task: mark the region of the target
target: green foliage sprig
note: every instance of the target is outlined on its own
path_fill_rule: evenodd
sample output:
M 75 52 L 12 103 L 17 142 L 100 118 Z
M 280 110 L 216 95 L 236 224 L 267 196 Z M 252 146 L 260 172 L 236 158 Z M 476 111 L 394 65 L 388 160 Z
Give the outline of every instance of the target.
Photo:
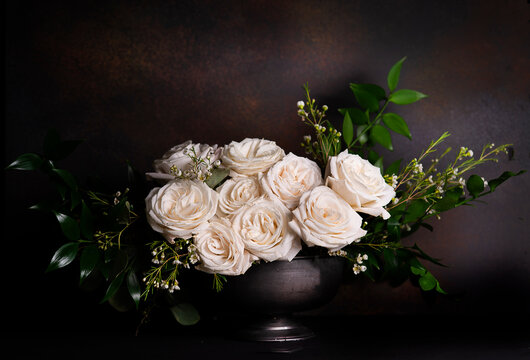
M 384 169 L 383 158 L 373 149 L 377 144 L 393 152 L 391 131 L 412 140 L 412 135 L 406 122 L 400 115 L 386 110 L 389 104 L 405 105 L 414 103 L 428 96 L 420 92 L 407 89 L 397 89 L 402 67 L 406 56 L 392 66 L 387 76 L 388 92 L 378 85 L 353 83 L 349 85 L 357 105 L 337 109 L 343 117 L 341 133 L 325 118 L 328 107 L 324 105 L 320 109 L 316 104 L 316 99 L 311 98 L 308 84 L 304 85 L 306 101 L 298 101 L 298 114 L 304 123 L 312 127 L 314 131 L 315 141 L 307 134 L 300 146 L 325 170 L 329 158 L 338 154 L 343 147 L 353 154 L 358 154 L 367 159 L 375 166 L 379 167 L 387 183 L 395 189 L 396 195 L 386 207 L 392 217 L 386 220 L 378 217 L 364 216 L 363 228 L 368 232 L 359 242 L 350 244 L 341 251 L 331 254 L 345 257 L 352 263 L 354 273 L 364 273 L 374 280 L 387 280 L 396 285 L 408 279 L 417 279 L 417 283 L 423 291 L 434 290 L 446 294 L 437 280 L 418 259 L 440 265 L 440 261 L 428 255 L 416 244 L 407 247 L 401 240 L 423 227 L 433 232 L 433 227 L 426 220 L 434 216 L 440 219 L 440 213 L 469 203 L 493 192 L 496 187 L 511 177 L 524 173 L 504 172 L 500 177 L 486 181 L 483 177 L 473 174 L 464 179 L 464 174 L 489 161 L 497 162 L 499 154 L 508 153 L 511 144 L 496 147 L 492 144 L 486 144 L 477 158 L 469 148 L 461 147 L 454 159 L 442 170 L 438 170 L 441 160 L 450 153 L 451 148 L 447 148 L 439 157 L 431 159 L 431 164 L 425 169 L 422 162 L 437 151 L 441 143 L 450 135 L 446 132 L 430 143 L 426 149 L 402 168 L 400 159 Z M 365 252 L 365 261 L 359 258 L 359 247 Z

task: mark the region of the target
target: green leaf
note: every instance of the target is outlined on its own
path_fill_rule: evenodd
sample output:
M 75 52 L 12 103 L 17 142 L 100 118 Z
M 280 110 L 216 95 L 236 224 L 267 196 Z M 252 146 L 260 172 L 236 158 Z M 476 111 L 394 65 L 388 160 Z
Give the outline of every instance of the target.
M 6 167 L 6 170 L 10 169 L 13 170 L 36 170 L 40 168 L 43 163 L 42 157 L 36 154 L 32 153 L 27 153 L 19 156 L 16 160 Z
M 384 89 L 377 85 L 373 84 L 352 84 L 349 86 L 354 86 L 359 90 L 365 91 L 370 93 L 379 101 L 380 101 L 386 98 L 386 93 Z
M 353 124 L 349 112 L 346 112 L 344 116 L 342 131 L 342 135 L 345 142 L 347 146 L 349 146 L 353 140 L 354 132 Z
M 427 97 L 427 95 L 426 95 L 414 90 L 403 89 L 395 92 L 390 95 L 389 100 L 389 101 L 399 105 L 404 105 L 413 103 L 419 100 Z
M 65 158 L 73 152 L 82 141 L 61 141 L 60 136 L 55 129 L 51 129 L 46 135 L 44 141 L 43 151 L 46 158 L 53 160 L 60 160 Z
M 86 239 L 91 240 L 93 239 L 93 232 L 94 234 L 93 225 L 93 217 L 91 211 L 88 207 L 84 201 L 82 201 L 81 218 L 80 223 L 80 227 L 81 233 Z
M 488 181 L 488 185 L 490 189 L 490 192 L 493 192 L 496 188 L 498 186 L 510 178 L 516 176 L 518 176 L 526 172 L 526 170 L 522 170 L 517 173 L 514 173 L 509 171 L 503 172 L 503 174 L 499 177 L 495 179 Z
M 392 151 L 393 149 L 391 138 L 390 134 L 387 129 L 380 125 L 377 125 L 373 126 L 370 132 L 370 137 L 373 141 L 378 143 L 385 147 L 386 148 Z
M 419 278 L 419 284 L 422 290 L 427 291 L 429 291 L 435 288 L 438 282 L 434 276 L 429 272 L 427 272 Z
M 484 182 L 480 176 L 476 175 L 471 175 L 468 179 L 466 183 L 466 185 L 467 189 L 472 196 L 475 197 L 483 191 L 484 191 Z
M 460 198 L 462 194 L 462 189 L 459 187 L 453 187 L 455 188 L 448 189 L 442 199 L 438 201 L 433 205 L 433 209 L 438 212 L 446 211 L 452 209 L 456 207 L 460 201 Z
M 404 218 L 403 223 L 407 223 L 416 222 L 420 217 L 424 216 L 426 211 L 429 206 L 429 202 L 419 199 L 415 200 L 410 203 L 406 210 L 406 214 Z
M 368 137 L 366 133 L 367 132 L 363 133 L 363 132 L 367 125 L 359 125 L 356 130 L 356 137 L 360 145 L 364 145 L 368 140 Z
M 403 63 L 406 59 L 406 57 L 404 57 L 401 59 L 396 63 L 392 66 L 387 76 L 387 81 L 388 87 L 390 91 L 394 91 L 399 81 L 401 68 Z
M 170 308 L 171 311 L 176 320 L 182 325 L 186 326 L 193 325 L 199 322 L 200 316 L 198 312 L 194 306 L 188 303 L 181 303 Z
M 387 113 L 383 115 L 383 121 L 386 126 L 395 132 L 402 135 L 407 137 L 407 138 L 411 139 L 411 134 L 405 121 L 398 115 L 394 113 Z
M 85 248 L 82 252 L 80 258 L 80 284 L 90 275 L 95 268 L 101 258 L 99 249 L 95 246 L 90 246 Z
M 141 295 L 141 290 L 139 282 L 135 273 L 132 269 L 128 272 L 128 273 L 126 281 L 128 290 L 132 298 L 135 303 L 137 309 L 138 309 Z
M 212 171 L 212 175 L 207 179 L 205 183 L 211 188 L 213 189 L 219 184 L 228 176 L 230 172 L 228 169 L 222 168 L 218 167 L 220 168 L 216 168 Z
M 390 175 L 399 174 L 400 167 L 401 165 L 402 159 L 399 159 L 390 164 L 386 169 L 385 172 L 386 175 Z
M 440 286 L 439 282 L 437 280 L 436 287 L 436 291 L 442 294 L 447 295 L 447 291 L 446 293 Z
M 412 266 L 411 264 L 410 268 L 411 272 L 415 275 L 422 276 L 426 274 L 426 269 L 422 267 Z
M 389 248 L 385 248 L 383 251 L 383 257 L 385 261 L 385 264 L 389 267 L 387 268 L 392 269 L 397 268 L 398 264 L 398 262 L 395 254 L 393 250 Z
M 103 303 L 113 296 L 122 284 L 125 277 L 125 272 L 120 272 L 114 279 L 110 284 L 103 299 L 102 299 L 100 303 Z
M 413 247 L 411 248 L 419 252 L 419 256 L 422 258 L 427 260 L 437 265 L 444 267 L 446 267 L 447 266 L 443 264 L 437 259 L 433 258 L 427 254 L 415 243 Z
M 46 270 L 46 272 L 52 271 L 66 266 L 70 264 L 75 258 L 77 254 L 78 248 L 78 242 L 71 242 L 66 244 L 65 244 L 58 249 L 53 256 Z
M 52 172 L 58 175 L 70 189 L 75 190 L 77 189 L 77 183 L 74 177 L 69 171 L 61 169 L 57 169 L 56 168 L 52 169 Z
M 62 231 L 65 236 L 70 240 L 75 241 L 79 240 L 80 236 L 80 231 L 78 223 L 74 219 L 67 215 L 59 212 L 53 211 L 60 225 Z
M 352 108 L 347 108 L 339 109 L 339 112 L 344 116 L 348 113 L 353 124 L 358 125 L 364 125 L 368 123 L 369 121 L 367 116 L 366 113 L 359 109 L 354 107 L 350 107 Z
M 350 88 L 354 93 L 355 98 L 361 107 L 370 111 L 371 112 L 377 112 L 379 109 L 379 101 L 375 95 L 370 92 L 365 90 L 357 84 L 350 84 Z

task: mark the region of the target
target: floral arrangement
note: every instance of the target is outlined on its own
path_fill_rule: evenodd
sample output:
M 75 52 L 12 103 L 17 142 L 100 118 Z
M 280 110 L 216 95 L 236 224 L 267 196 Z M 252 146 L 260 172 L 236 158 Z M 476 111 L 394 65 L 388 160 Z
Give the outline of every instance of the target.
M 305 136 L 301 145 L 307 157 L 288 154 L 272 140 L 249 138 L 222 146 L 186 142 L 173 147 L 153 163 L 153 171 L 141 176 L 129 165 L 129 185 L 119 192 L 107 192 L 81 187 L 69 171 L 56 167 L 56 163 L 73 151 L 79 142 L 63 140 L 52 130 L 46 137 L 42 155 L 32 153 L 21 155 L 7 169 L 40 170 L 49 175 L 59 192 L 56 201 L 39 203 L 31 208 L 52 212 L 68 242 L 55 251 L 47 271 L 64 267 L 79 259 L 81 284 L 98 275 L 106 284 L 103 299 L 119 309 L 127 308 L 120 301 L 120 291 L 125 289 L 133 306 L 147 308 L 163 296 L 179 323 L 193 324 L 200 318 L 192 305 L 179 300 L 181 278 L 188 271 L 198 270 L 213 275 L 213 288 L 219 292 L 231 276 L 239 276 L 261 262 L 290 261 L 299 254 L 340 256 L 348 259 L 354 274 L 365 274 L 375 281 L 390 280 L 399 283 L 413 278 L 423 291 L 445 292 L 424 263 L 439 261 L 423 252 L 418 245 L 407 246 L 401 240 L 421 227 L 433 230 L 427 220 L 443 212 L 474 201 L 492 192 L 507 179 L 522 173 L 504 172 L 499 178 L 487 180 L 470 172 L 477 166 L 489 161 L 498 161 L 498 155 L 508 153 L 510 146 L 487 144 L 477 152 L 462 146 L 451 160 L 446 161 L 451 149 L 438 153 L 438 147 L 450 135 L 446 132 L 428 145 L 417 157 L 404 164 L 397 161 L 384 168 L 383 159 L 374 149 L 376 144 L 393 151 L 391 131 L 411 139 L 411 134 L 403 117 L 385 110 L 390 103 L 406 105 L 427 97 L 415 90 L 397 89 L 403 58 L 392 67 L 387 77 L 388 91 L 374 84 L 350 84 L 356 105 L 337 109 L 344 118 L 340 127 L 327 120 L 328 106 L 319 106 L 305 85 L 305 99 L 297 102 L 297 113 L 303 123 L 310 126 L 313 134 Z

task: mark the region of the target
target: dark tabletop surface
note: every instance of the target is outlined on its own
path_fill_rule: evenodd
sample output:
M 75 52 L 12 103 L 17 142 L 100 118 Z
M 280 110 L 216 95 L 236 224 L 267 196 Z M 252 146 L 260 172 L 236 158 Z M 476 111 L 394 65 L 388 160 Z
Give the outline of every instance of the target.
M 238 319 L 228 318 L 205 321 L 199 325 L 185 328 L 166 324 L 148 324 L 135 337 L 134 332 L 120 331 L 111 328 L 101 331 L 86 331 L 34 332 L 28 331 L 6 332 L 1 336 L 5 342 L 4 353 L 15 354 L 12 358 L 55 359 L 193 359 L 397 359 L 530 359 L 530 339 L 527 315 L 515 316 L 487 317 L 426 314 L 419 316 L 360 316 L 338 317 L 297 317 L 298 321 L 310 327 L 316 334 L 316 338 L 296 342 L 262 343 L 239 340 L 233 336 L 240 323 Z

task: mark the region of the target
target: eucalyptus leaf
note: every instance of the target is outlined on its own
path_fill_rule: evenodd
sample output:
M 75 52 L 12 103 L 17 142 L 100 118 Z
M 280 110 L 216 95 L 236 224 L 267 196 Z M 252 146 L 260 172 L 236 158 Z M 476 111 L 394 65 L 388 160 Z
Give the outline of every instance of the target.
M 14 161 L 6 167 L 6 170 L 10 169 L 13 170 L 38 170 L 43 163 L 42 157 L 37 154 L 31 153 L 27 153 L 21 155 Z
M 437 279 L 429 272 L 427 272 L 419 278 L 419 284 L 422 290 L 427 291 L 429 291 L 435 288 L 438 283 Z
M 404 105 L 413 103 L 427 97 L 428 96 L 415 90 L 401 89 L 391 94 L 389 98 L 390 102 L 400 105 Z
M 218 167 L 220 168 L 216 168 L 212 171 L 212 175 L 207 179 L 205 183 L 211 188 L 213 189 L 219 184 L 228 176 L 230 172 L 228 169 L 222 168 Z
M 484 191 L 484 182 L 480 176 L 476 175 L 471 175 L 468 179 L 466 183 L 466 187 L 469 192 L 473 197 L 477 197 L 480 193 Z
M 65 236 L 70 240 L 75 241 L 79 240 L 80 236 L 80 231 L 79 226 L 76 220 L 67 215 L 66 214 L 54 211 L 54 213 L 60 225 L 62 231 Z
M 182 325 L 187 326 L 193 325 L 198 323 L 200 319 L 200 315 L 194 306 L 188 303 L 180 303 L 170 308 L 171 311 L 176 320 Z
M 352 120 L 350 116 L 349 112 L 346 112 L 344 116 L 343 124 L 342 129 L 342 135 L 345 142 L 348 147 L 351 143 L 352 143 L 354 134 L 354 130 Z
M 100 251 L 94 244 L 93 246 L 89 246 L 84 249 L 81 253 L 80 260 L 80 284 L 90 275 L 97 265 L 101 258 Z
M 58 249 L 53 256 L 46 270 L 46 272 L 52 271 L 66 266 L 70 264 L 75 258 L 77 254 L 78 248 L 78 242 L 71 242 L 66 244 L 65 244 Z
M 390 134 L 387 129 L 380 125 L 374 125 L 371 130 L 370 133 L 370 137 L 373 141 L 378 143 L 385 147 L 386 148 L 392 151 L 393 149 L 391 138 Z
M 383 116 L 383 121 L 386 126 L 390 129 L 397 133 L 407 137 L 407 138 L 411 139 L 411 134 L 406 123 L 401 116 L 398 115 L 394 113 L 385 113 Z
M 394 91 L 398 84 L 400 76 L 400 72 L 402 67 L 403 62 L 407 59 L 404 57 L 401 59 L 396 63 L 392 66 L 387 76 L 387 81 L 388 87 L 390 91 Z

